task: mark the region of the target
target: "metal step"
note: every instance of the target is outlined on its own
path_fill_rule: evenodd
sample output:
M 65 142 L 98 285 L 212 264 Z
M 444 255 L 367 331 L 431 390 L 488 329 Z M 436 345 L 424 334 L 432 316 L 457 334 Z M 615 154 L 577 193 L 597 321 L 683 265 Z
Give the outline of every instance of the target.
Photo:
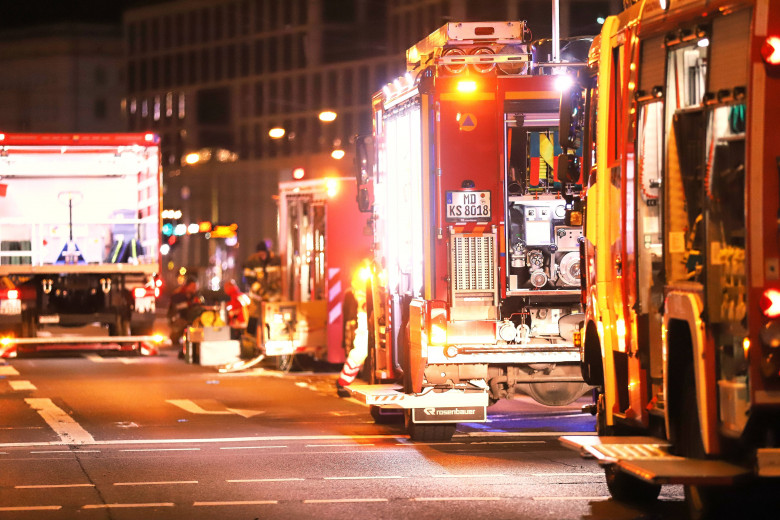
M 462 390 L 452 389 L 437 393 L 433 388 L 426 389 L 420 394 L 406 394 L 400 385 L 393 384 L 358 385 L 353 384 L 345 387 L 352 395 L 356 399 L 368 405 L 373 405 L 390 408 L 404 409 L 434 407 L 488 407 L 488 395 L 486 391 L 467 392 Z
M 662 439 L 652 437 L 632 436 L 593 436 L 567 436 L 559 438 L 563 445 L 580 452 L 583 456 L 594 458 L 602 465 L 616 465 L 622 471 L 652 484 L 729 485 L 742 478 L 752 475 L 751 470 L 725 461 L 692 459 L 669 454 L 669 443 Z

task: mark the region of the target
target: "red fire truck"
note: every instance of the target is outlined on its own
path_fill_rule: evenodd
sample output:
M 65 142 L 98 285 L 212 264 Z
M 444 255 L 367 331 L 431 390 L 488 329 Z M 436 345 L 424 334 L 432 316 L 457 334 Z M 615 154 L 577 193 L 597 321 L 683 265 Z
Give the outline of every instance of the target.
M 416 440 L 450 440 L 458 422 L 485 422 L 488 403 L 522 392 L 547 405 L 569 404 L 587 390 L 579 371 L 580 354 L 572 339 L 581 317 L 580 302 L 579 223 L 566 221 L 567 209 L 578 204 L 580 185 L 561 182 L 556 173 L 559 92 L 555 85 L 567 79 L 564 70 L 532 59 L 537 49 L 524 22 L 449 23 L 407 51 L 407 73 L 373 96 L 374 136 L 358 142 L 360 209 L 369 212 L 374 237 L 372 277 L 367 299 L 368 346 L 367 371 L 370 384 L 348 386 L 355 396 L 370 405 L 373 417 L 379 421 L 387 410 L 403 410 L 408 432 Z
M 156 303 L 159 294 L 161 178 L 159 139 L 155 134 L 0 134 L 0 357 L 12 357 L 26 352 L 69 349 L 129 350 L 145 353 L 155 352 L 164 336 L 153 333 Z
M 370 233 L 366 233 L 366 224 L 355 203 L 356 187 L 355 177 L 339 177 L 283 182 L 279 183 L 279 241 L 281 264 L 281 300 L 263 302 L 262 328 L 257 332 L 262 352 L 267 356 L 276 356 L 279 369 L 289 369 L 294 355 L 300 354 L 331 363 L 344 363 L 345 352 L 350 348 L 350 328 L 356 318 L 356 307 L 349 304 L 353 274 L 370 253 Z
M 600 437 L 564 438 L 564 442 L 600 459 L 605 468 L 610 492 L 617 499 L 656 498 L 662 484 L 685 484 L 689 503 L 696 516 L 723 505 L 722 499 L 741 482 L 780 476 L 780 261 L 778 214 L 780 134 L 769 127 L 780 109 L 780 4 L 774 1 L 650 0 L 631 4 L 620 16 L 608 18 L 591 49 L 587 72 L 581 75 L 586 95 L 576 92 L 561 105 L 566 117 L 585 111 L 583 120 L 561 130 L 574 138 L 582 129 L 584 145 L 583 171 L 587 172 L 584 291 L 586 318 L 581 332 L 585 381 L 602 388 L 597 410 Z

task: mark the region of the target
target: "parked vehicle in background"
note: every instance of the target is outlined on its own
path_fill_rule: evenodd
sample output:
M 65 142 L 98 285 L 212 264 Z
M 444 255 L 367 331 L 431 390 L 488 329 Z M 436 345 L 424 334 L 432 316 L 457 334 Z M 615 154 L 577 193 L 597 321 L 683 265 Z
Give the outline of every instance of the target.
M 153 334 L 156 305 L 160 292 L 160 227 L 161 181 L 159 138 L 153 134 L 0 134 L 0 277 L 3 281 L 0 298 L 0 356 L 9 357 L 28 352 L 69 349 L 132 350 L 144 353 L 154 352 L 164 336 Z
M 349 299 L 352 275 L 369 253 L 370 237 L 364 231 L 366 224 L 355 204 L 356 191 L 354 178 L 325 178 L 283 182 L 279 184 L 279 242 L 281 266 L 281 297 L 262 303 L 262 324 L 258 331 L 258 343 L 263 354 L 276 358 L 278 369 L 289 369 L 294 355 L 305 355 L 315 360 L 331 363 L 343 363 L 346 349 L 351 348 L 349 332 L 345 333 L 345 324 L 355 319 L 353 308 L 346 316 L 344 310 L 345 298 Z

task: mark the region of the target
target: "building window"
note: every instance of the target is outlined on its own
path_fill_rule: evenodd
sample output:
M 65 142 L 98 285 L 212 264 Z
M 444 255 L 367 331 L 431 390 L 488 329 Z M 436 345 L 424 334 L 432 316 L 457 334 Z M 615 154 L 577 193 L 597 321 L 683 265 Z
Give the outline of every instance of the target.
M 172 56 L 168 55 L 163 58 L 163 87 L 166 88 L 170 87 L 173 83 L 173 74 L 174 70 L 173 65 L 173 60 Z
M 211 53 L 209 49 L 201 49 L 201 72 L 200 76 L 202 82 L 207 82 L 211 80 Z
M 185 17 L 183 13 L 176 14 L 175 23 L 175 32 L 176 36 L 175 41 L 176 46 L 180 47 L 184 45 L 185 41 Z
M 178 116 L 179 120 L 184 118 L 186 113 L 186 109 L 185 94 L 181 91 L 178 96 Z
M 250 73 L 250 46 L 247 44 L 241 44 L 240 51 L 239 61 L 240 67 L 240 73 L 242 77 L 247 77 Z
M 188 83 L 192 84 L 193 83 L 197 82 L 197 62 L 198 60 L 196 51 L 189 51 L 188 70 Z
M 188 31 L 187 40 L 189 44 L 194 44 L 198 42 L 197 33 L 197 26 L 198 12 L 193 11 L 188 14 Z
M 255 83 L 254 106 L 254 112 L 255 116 L 262 116 L 264 112 L 263 107 L 264 109 L 264 86 L 262 82 Z
M 237 45 L 229 45 L 227 49 L 227 76 L 231 79 L 236 77 L 237 73 Z
M 222 39 L 224 35 L 223 31 L 224 15 L 223 6 L 215 6 L 213 16 L 214 27 L 214 38 L 217 42 Z
M 160 78 L 159 70 L 160 68 L 160 62 L 158 58 L 154 58 L 150 61 L 151 77 L 151 88 L 154 89 L 159 88 Z
M 180 85 L 185 83 L 185 60 L 184 53 L 177 53 L 175 61 L 176 73 L 174 79 L 174 84 Z
M 93 112 L 95 119 L 102 120 L 106 119 L 107 115 L 107 104 L 106 99 L 101 97 L 95 99 Z
M 136 98 L 132 98 L 130 99 L 129 108 L 129 113 L 134 115 L 137 111 L 137 102 Z
M 226 19 L 227 27 L 227 31 L 226 38 L 234 38 L 236 35 L 236 4 L 232 3 L 227 6 L 227 21 Z
M 263 65 L 265 60 L 264 55 L 265 49 L 264 40 L 256 40 L 254 44 L 254 74 L 261 74 L 263 71 Z
M 170 118 L 173 114 L 173 93 L 171 92 L 166 93 L 165 108 L 166 117 Z
M 136 63 L 130 60 L 127 67 L 127 86 L 128 92 L 136 92 Z
M 144 118 L 148 117 L 149 113 L 148 106 L 148 100 L 144 99 L 141 104 L 141 117 Z
M 222 79 L 224 75 L 225 59 L 225 49 L 222 47 L 217 47 L 213 49 L 214 57 L 214 75 L 216 82 Z
M 161 103 L 160 96 L 155 96 L 154 99 L 153 113 L 153 117 L 154 121 L 159 121 L 161 116 Z

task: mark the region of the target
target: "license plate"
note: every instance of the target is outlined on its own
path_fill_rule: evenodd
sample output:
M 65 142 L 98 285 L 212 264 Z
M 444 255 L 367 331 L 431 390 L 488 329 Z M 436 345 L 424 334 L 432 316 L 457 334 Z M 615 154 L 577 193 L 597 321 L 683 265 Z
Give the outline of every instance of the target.
M 486 222 L 491 219 L 491 204 L 489 191 L 448 191 L 446 194 L 446 220 L 454 222 L 464 222 L 469 221 Z
M 16 299 L 14 300 L 7 300 L 3 299 L 5 300 L 0 300 L 0 314 L 6 315 L 10 315 L 21 314 L 21 300 Z
M 42 324 L 56 324 L 60 322 L 60 318 L 59 315 L 40 315 L 39 318 L 39 323 Z

